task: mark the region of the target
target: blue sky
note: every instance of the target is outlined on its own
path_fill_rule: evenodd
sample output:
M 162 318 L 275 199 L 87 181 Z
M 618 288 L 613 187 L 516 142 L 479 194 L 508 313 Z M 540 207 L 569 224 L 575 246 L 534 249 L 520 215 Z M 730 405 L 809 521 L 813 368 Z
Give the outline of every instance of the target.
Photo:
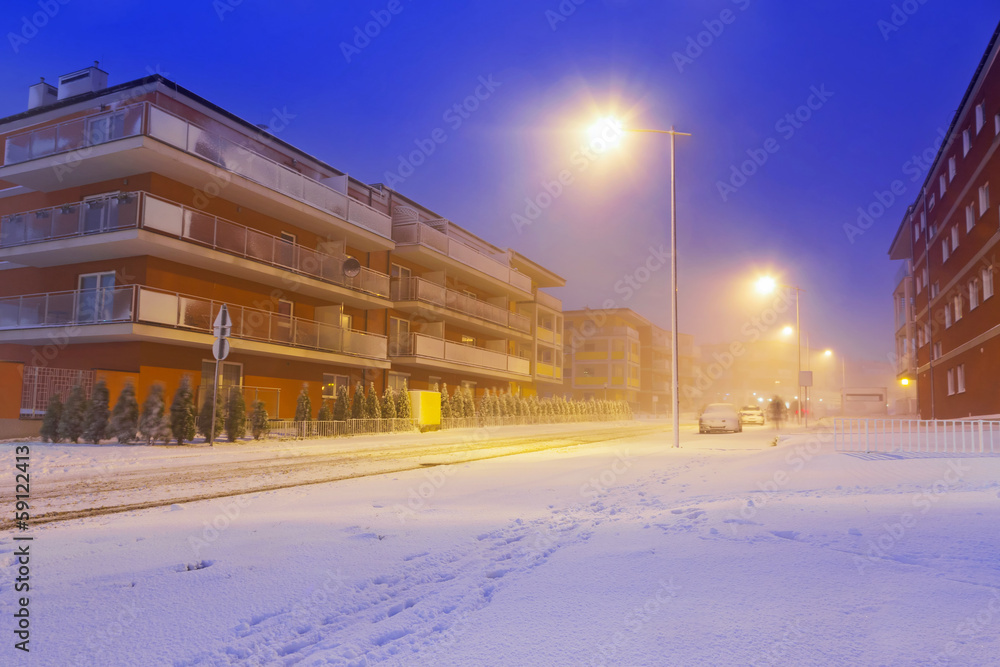
M 116 84 L 157 71 L 252 122 L 267 122 L 278 109 L 291 119 L 280 137 L 369 183 L 395 180 L 395 188 L 500 246 L 511 246 L 563 275 L 570 284 L 557 292 L 568 308 L 614 302 L 667 326 L 668 268 L 654 269 L 668 244 L 670 174 L 666 136 L 629 134 L 622 146 L 592 159 L 578 155 L 589 119 L 612 112 L 625 116 L 630 125 L 684 130 L 694 136 L 677 140 L 681 328 L 703 343 L 745 341 L 741 327 L 767 307 L 749 286 L 759 272 L 774 268 L 803 289 L 803 324 L 815 347 L 831 347 L 850 356 L 884 360 L 893 347 L 891 290 L 897 267 L 885 254 L 900 220 L 922 181 L 906 163 L 935 144 L 940 129 L 946 129 L 1000 16 L 1000 7 L 988 0 L 808 3 L 719 0 L 686 3 L 592 0 L 427 2 L 420 0 L 341 2 L 203 0 L 162 3 L 10 0 L 0 18 L 0 116 L 24 110 L 29 85 L 100 61 Z M 896 179 L 907 189 L 864 234 L 849 241 L 844 229 Z M 718 183 L 753 155 L 763 164 L 723 200 Z M 516 225 L 512 216 L 538 213 L 529 225 Z M 809 119 L 794 125 L 781 119 L 797 111 Z M 400 171 L 400 156 L 417 167 Z M 556 188 L 561 171 L 571 182 Z

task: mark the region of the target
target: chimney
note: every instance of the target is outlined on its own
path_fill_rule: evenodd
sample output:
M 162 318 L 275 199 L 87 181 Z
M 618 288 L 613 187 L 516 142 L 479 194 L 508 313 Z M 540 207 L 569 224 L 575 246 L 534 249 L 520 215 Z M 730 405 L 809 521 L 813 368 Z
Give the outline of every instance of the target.
M 57 101 L 57 91 L 56 87 L 50 84 L 46 83 L 44 77 L 41 77 L 40 82 L 29 87 L 29 93 L 28 108 L 29 110 L 48 105 Z
M 58 99 L 62 100 L 79 95 L 98 91 L 107 87 L 108 73 L 98 68 L 99 62 L 95 61 L 93 66 L 61 76 L 59 80 Z

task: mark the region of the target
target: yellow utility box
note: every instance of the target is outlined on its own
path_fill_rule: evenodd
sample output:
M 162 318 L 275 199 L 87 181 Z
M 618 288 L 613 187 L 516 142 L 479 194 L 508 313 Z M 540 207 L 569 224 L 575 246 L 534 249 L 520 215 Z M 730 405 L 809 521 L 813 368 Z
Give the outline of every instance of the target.
M 441 393 L 433 391 L 412 390 L 408 392 L 411 408 L 411 415 L 422 432 L 430 430 L 439 430 L 441 425 Z

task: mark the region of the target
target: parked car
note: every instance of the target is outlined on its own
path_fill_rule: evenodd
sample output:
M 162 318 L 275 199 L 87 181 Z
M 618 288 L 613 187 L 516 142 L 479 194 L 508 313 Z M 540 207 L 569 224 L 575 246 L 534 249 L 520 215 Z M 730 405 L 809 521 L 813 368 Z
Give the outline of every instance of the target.
M 763 410 L 756 406 L 751 405 L 740 408 L 739 415 L 742 424 L 754 424 L 763 425 L 765 422 L 765 416 Z
M 742 432 L 742 424 L 736 407 L 728 403 L 715 403 L 707 406 L 699 419 L 699 433 L 706 433 L 717 431 Z

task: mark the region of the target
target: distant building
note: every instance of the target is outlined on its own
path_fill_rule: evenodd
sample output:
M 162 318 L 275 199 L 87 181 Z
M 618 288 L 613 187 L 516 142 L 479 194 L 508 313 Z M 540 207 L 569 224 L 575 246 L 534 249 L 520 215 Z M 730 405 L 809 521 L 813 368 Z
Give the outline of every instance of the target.
M 997 61 L 1000 31 L 998 26 L 965 93 L 916 201 L 908 208 L 890 248 L 889 258 L 904 261 L 894 291 L 896 316 L 897 378 L 915 382 L 920 417 L 946 419 L 1000 414 L 1000 299 L 995 297 L 1000 189 L 1000 65 Z
M 596 399 L 623 400 L 629 402 L 634 410 L 646 413 L 669 414 L 671 410 L 672 361 L 670 332 L 655 325 L 631 309 L 621 308 L 606 310 L 573 310 L 563 312 L 565 320 L 564 353 L 565 373 L 564 392 L 580 400 Z M 679 379 L 682 387 L 691 381 L 694 351 L 692 335 L 679 334 Z M 680 401 L 686 406 L 683 392 Z

